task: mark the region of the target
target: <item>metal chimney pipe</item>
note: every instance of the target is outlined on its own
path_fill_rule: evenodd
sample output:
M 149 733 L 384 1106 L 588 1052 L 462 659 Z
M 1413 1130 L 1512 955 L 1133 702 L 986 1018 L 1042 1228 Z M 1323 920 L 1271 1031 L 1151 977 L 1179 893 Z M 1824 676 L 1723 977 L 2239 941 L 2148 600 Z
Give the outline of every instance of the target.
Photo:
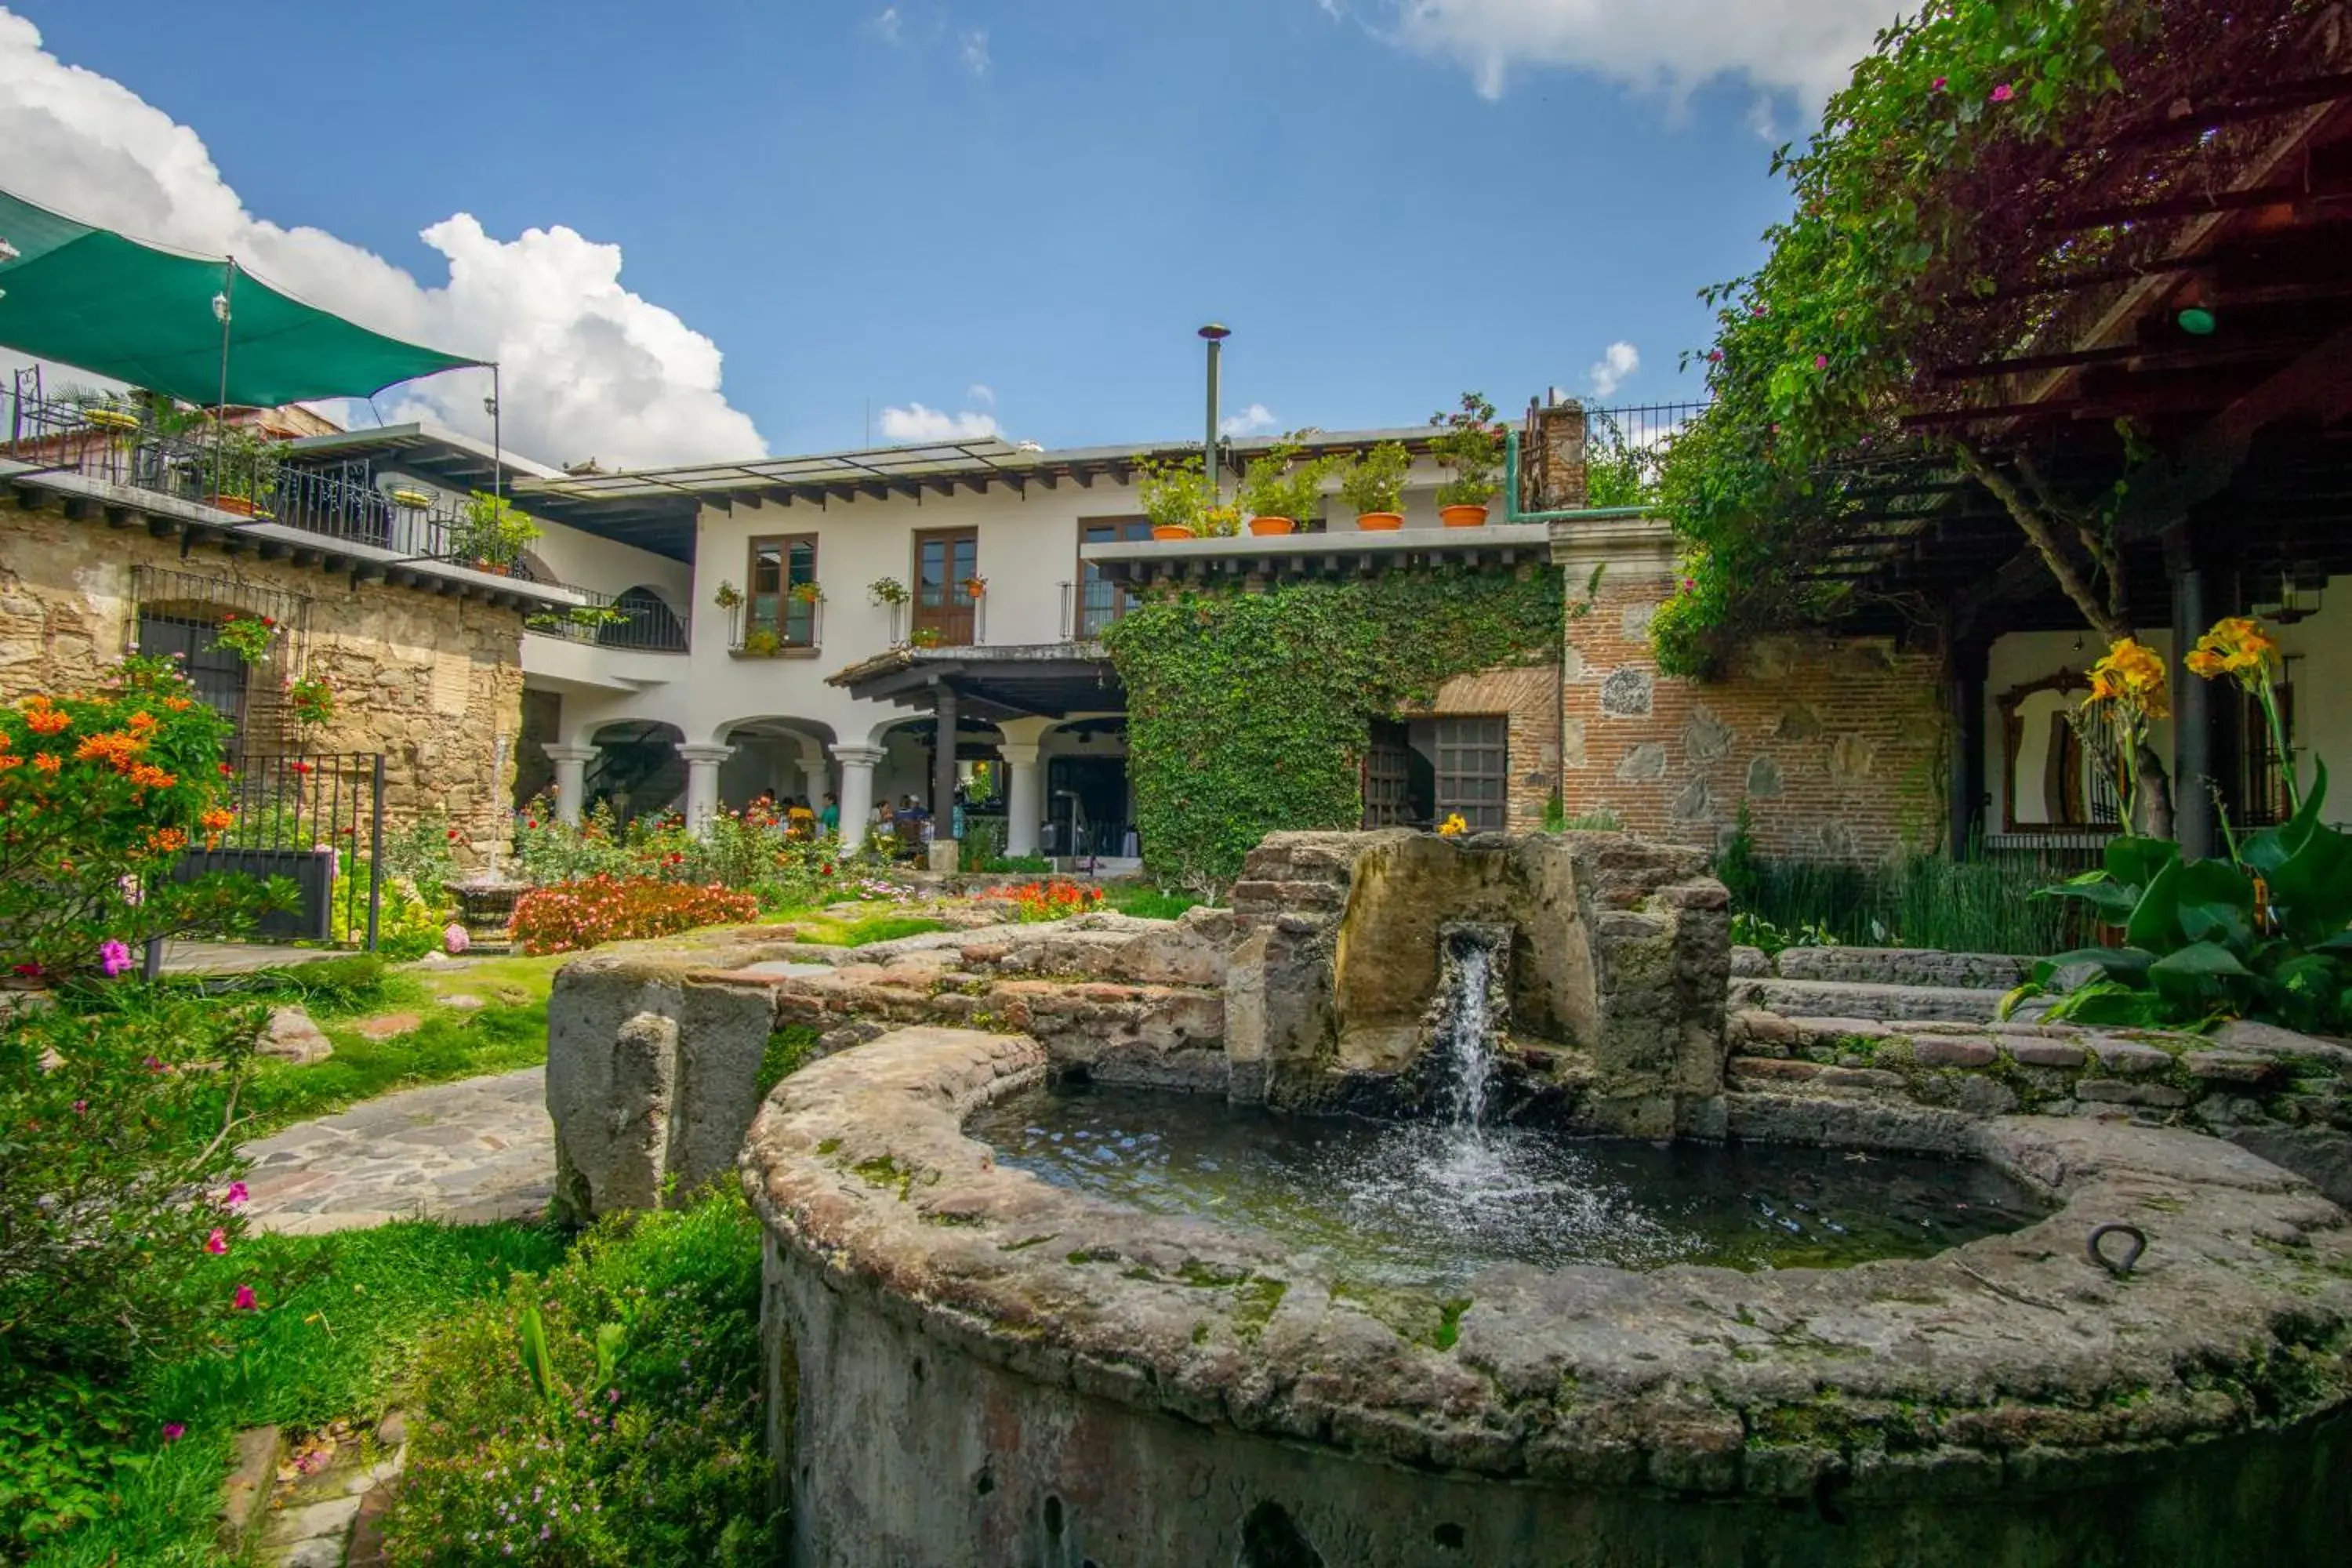
M 1217 453 L 1218 426 L 1220 411 L 1221 342 L 1230 335 L 1230 330 L 1220 323 L 1212 322 L 1199 329 L 1198 335 L 1206 342 L 1206 408 L 1203 446 L 1203 471 L 1208 482 L 1213 501 L 1218 497 L 1220 481 Z

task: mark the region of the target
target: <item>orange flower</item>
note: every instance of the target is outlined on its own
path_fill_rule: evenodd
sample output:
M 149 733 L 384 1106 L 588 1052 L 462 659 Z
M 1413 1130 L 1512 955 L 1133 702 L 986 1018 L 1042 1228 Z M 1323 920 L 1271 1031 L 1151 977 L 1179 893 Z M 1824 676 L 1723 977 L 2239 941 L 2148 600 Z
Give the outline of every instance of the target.
M 215 834 L 225 831 L 235 823 L 234 814 L 225 809 L 215 807 L 204 811 L 199 819 L 200 826 L 209 834 Z
M 133 784 L 142 788 L 168 789 L 176 784 L 176 776 L 166 771 L 143 763 L 130 768 L 128 776 Z
M 127 722 L 127 727 L 133 735 L 143 736 L 155 730 L 158 722 L 152 714 L 144 710 L 132 712 Z
M 189 700 L 183 697 L 173 696 L 165 699 L 163 704 L 167 710 L 175 712 L 187 710 L 192 705 Z
M 121 731 L 108 731 L 84 738 L 76 750 L 75 758 L 82 761 L 101 760 L 121 772 L 130 772 L 134 758 L 145 750 L 145 742 Z
M 55 774 L 58 771 L 60 763 L 58 757 L 52 753 L 37 753 L 33 760 L 35 767 L 45 773 Z
M 58 733 L 71 725 L 70 716 L 60 710 L 44 706 L 28 711 L 27 725 L 37 733 L 47 735 Z
M 2209 679 L 2226 673 L 2237 679 L 2250 689 L 2271 672 L 2278 654 L 2277 646 L 2257 622 L 2249 617 L 2224 617 L 2199 640 L 2196 649 L 2183 660 L 2191 672 Z
M 0 753 L 0 772 L 10 771 L 22 765 L 24 759 L 13 754 Z
M 163 853 L 175 852 L 184 847 L 187 842 L 187 836 L 184 830 L 173 826 L 151 830 L 147 837 L 147 847 L 154 852 Z

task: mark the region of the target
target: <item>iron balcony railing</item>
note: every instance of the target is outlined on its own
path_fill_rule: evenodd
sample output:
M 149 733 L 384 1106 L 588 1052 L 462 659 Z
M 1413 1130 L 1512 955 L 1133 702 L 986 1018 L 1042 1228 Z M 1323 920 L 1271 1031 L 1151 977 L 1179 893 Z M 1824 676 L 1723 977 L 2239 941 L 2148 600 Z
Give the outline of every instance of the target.
M 437 495 L 377 489 L 363 464 L 318 469 L 294 467 L 250 427 L 233 425 L 217 431 L 208 419 L 110 398 L 54 399 L 20 383 L 5 395 L 5 456 L 45 471 L 71 473 L 404 555 L 501 572 L 515 570 L 511 549 L 486 544 L 464 505 Z
M 1135 596 L 1114 581 L 1099 580 L 1061 583 L 1062 636 L 1064 641 L 1092 642 L 1099 639 L 1107 628 L 1134 607 Z
M 592 646 L 627 651 L 685 653 L 690 649 L 690 627 L 688 620 L 655 596 L 635 590 L 615 596 L 575 589 L 587 602 L 571 611 L 551 611 L 527 616 L 526 630 Z

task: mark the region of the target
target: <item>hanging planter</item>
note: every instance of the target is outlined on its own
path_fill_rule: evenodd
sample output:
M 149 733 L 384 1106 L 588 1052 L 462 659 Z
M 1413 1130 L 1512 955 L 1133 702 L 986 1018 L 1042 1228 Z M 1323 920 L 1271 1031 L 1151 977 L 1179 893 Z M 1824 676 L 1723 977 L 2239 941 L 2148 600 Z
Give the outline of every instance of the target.
M 824 596 L 820 584 L 814 581 L 794 584 L 790 590 L 790 596 L 794 602 L 813 605 L 824 603 Z
M 136 411 L 101 404 L 87 405 L 82 410 L 83 422 L 89 426 L 112 432 L 134 432 L 141 427 L 142 421 Z
M 987 589 L 987 580 L 983 575 L 975 574 L 963 580 L 961 585 L 967 598 L 975 602 L 984 598 Z
M 427 493 L 409 489 L 396 489 L 390 492 L 389 498 L 395 506 L 406 510 L 421 510 L 428 509 L 432 504 L 433 498 Z

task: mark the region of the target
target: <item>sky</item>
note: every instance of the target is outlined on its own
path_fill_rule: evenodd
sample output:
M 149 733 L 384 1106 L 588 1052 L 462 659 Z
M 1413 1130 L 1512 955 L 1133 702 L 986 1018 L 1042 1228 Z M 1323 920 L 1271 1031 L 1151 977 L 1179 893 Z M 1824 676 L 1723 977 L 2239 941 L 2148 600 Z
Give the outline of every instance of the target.
M 0 187 L 78 217 L 239 261 L 278 286 L 383 331 L 501 363 L 505 438 L 541 461 L 637 467 L 992 434 L 1055 447 L 1185 437 L 1202 423 L 1201 323 L 1228 324 L 1223 408 L 1234 433 L 1414 425 L 1477 387 L 1507 413 L 1549 387 L 1614 405 L 1677 401 L 1701 390 L 1677 361 L 1712 335 L 1697 289 L 1751 269 L 1787 194 L 1767 166 L 1772 145 L 1808 128 L 1898 0 L 688 0 L 661 7 L 604 0 L 411 0 L 388 7 L 247 0 L 226 10 L 144 0 L 0 0 Z M 487 437 L 486 373 L 462 372 L 382 393 L 356 419 L 425 416 Z

